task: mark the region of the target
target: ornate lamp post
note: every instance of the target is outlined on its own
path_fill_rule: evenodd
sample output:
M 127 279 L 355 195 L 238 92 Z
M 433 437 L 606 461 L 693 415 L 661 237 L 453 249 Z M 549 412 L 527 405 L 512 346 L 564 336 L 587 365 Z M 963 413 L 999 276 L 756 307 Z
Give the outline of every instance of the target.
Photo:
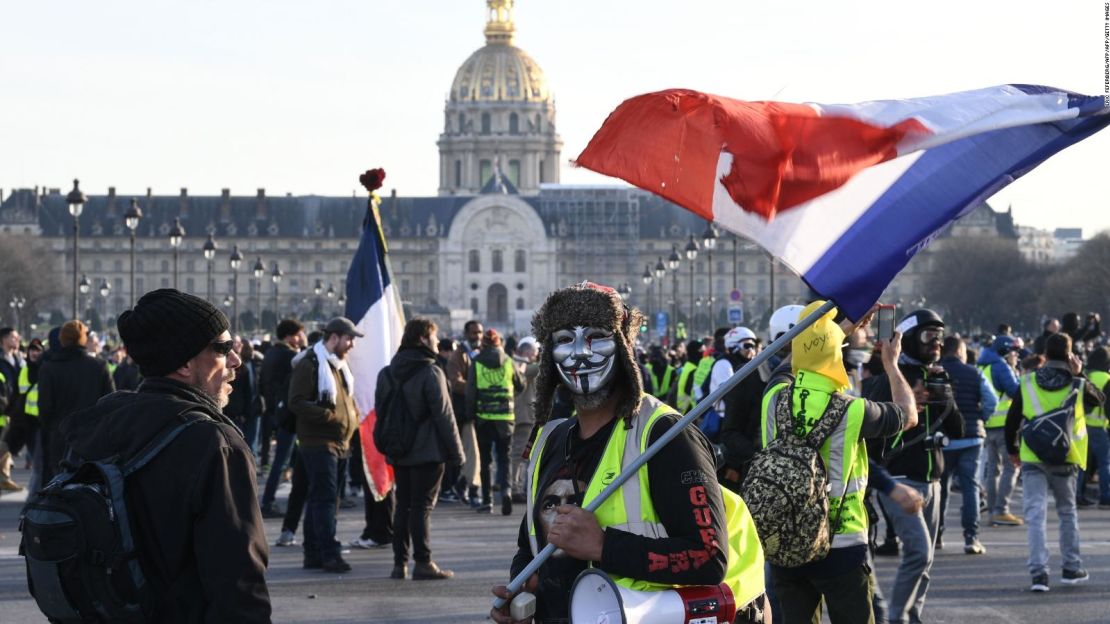
M 79 188 L 79 181 L 74 179 L 73 190 L 67 194 L 66 199 L 68 206 L 69 212 L 73 218 L 73 228 L 74 232 L 73 245 L 73 319 L 79 319 L 78 281 L 79 263 L 79 218 L 83 211 L 83 206 L 87 199 L 83 192 Z
M 329 300 L 329 306 L 331 305 L 331 301 L 336 297 L 336 292 L 332 284 L 330 282 L 326 291 L 326 296 Z
M 170 245 L 173 250 L 173 285 L 174 289 L 178 289 L 178 268 L 179 248 L 185 235 L 185 231 L 181 225 L 179 218 L 175 218 L 174 225 L 171 229 L 169 235 L 169 241 Z
M 317 278 L 313 289 L 315 297 L 315 310 L 322 312 L 322 308 L 320 298 L 320 296 L 323 290 L 323 285 L 321 280 Z
M 695 296 L 694 289 L 694 281 L 695 261 L 698 254 L 698 245 L 693 236 L 691 234 L 684 250 L 686 257 L 690 262 L 690 325 L 687 329 L 692 333 L 694 332 L 694 301 Z
M 257 293 L 257 308 L 258 314 L 256 318 L 256 322 L 259 329 L 262 327 L 261 319 L 262 309 L 262 280 L 265 274 L 265 268 L 261 261 L 260 257 L 256 257 L 256 261 L 252 268 L 253 274 L 256 280 L 257 286 L 256 295 Z
M 673 338 L 672 327 L 677 328 L 678 270 L 681 262 L 681 258 L 677 249 L 677 245 L 672 245 L 672 253 L 668 260 L 668 267 L 671 271 L 673 288 L 671 306 L 671 321 L 668 325 L 667 335 L 669 340 Z
M 658 304 L 657 310 L 661 312 L 664 310 L 663 297 L 663 290 L 664 286 L 663 281 L 666 271 L 666 267 L 662 260 L 661 256 L 659 256 L 653 270 L 654 277 L 656 282 L 656 292 Z M 661 340 L 666 333 L 666 329 L 657 327 L 658 337 Z
M 18 295 L 13 295 L 8 305 L 13 309 L 15 328 L 21 331 L 21 324 L 20 322 L 22 310 L 26 303 L 25 297 Z
M 86 275 L 82 275 L 79 282 L 78 286 L 78 290 L 81 296 L 87 295 L 91 288 L 91 284 L 88 279 Z M 80 319 L 80 315 L 76 315 L 75 319 Z
M 237 294 L 238 270 L 241 264 L 243 257 L 239 250 L 238 245 L 234 245 L 232 253 L 229 258 L 229 266 L 233 276 L 232 293 L 228 296 L 231 299 L 233 315 L 232 322 L 233 333 L 238 333 L 238 299 Z
M 217 248 L 213 235 L 210 233 L 203 246 L 203 255 L 207 263 L 207 298 L 210 302 L 213 298 L 213 294 L 214 286 L 212 274 L 215 255 Z
M 101 295 L 103 304 L 103 309 L 101 313 L 104 317 L 108 315 L 108 297 L 111 291 L 111 286 L 105 278 L 102 282 L 99 288 L 99 294 Z
M 716 246 L 718 238 L 718 234 L 712 222 L 708 222 L 705 232 L 702 235 L 702 244 L 707 253 L 708 267 L 708 283 L 706 303 L 709 321 L 709 329 L 712 333 L 716 322 L 714 318 L 714 311 L 713 256 L 713 252 Z
M 283 274 L 276 261 L 273 264 L 273 269 L 271 273 L 271 278 L 273 285 L 274 309 L 275 319 L 280 319 L 279 304 L 279 284 L 282 280 Z
M 650 309 L 652 304 L 652 290 L 651 286 L 653 281 L 653 276 L 651 270 L 650 264 L 645 264 L 645 269 L 640 278 L 645 286 L 645 291 L 644 307 L 649 317 L 651 313 Z
M 140 207 L 136 199 L 132 198 L 128 209 L 124 215 L 124 222 L 129 231 L 130 241 L 130 299 L 131 307 L 134 306 L 136 296 L 135 289 L 135 242 L 136 232 L 139 222 L 143 215 Z

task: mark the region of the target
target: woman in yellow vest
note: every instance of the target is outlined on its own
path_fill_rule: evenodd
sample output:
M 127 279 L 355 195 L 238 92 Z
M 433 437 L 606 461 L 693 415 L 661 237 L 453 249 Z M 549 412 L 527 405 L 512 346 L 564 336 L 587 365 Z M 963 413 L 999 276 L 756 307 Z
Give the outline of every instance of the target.
M 1082 363 L 1072 352 L 1072 341 L 1066 333 L 1050 335 L 1045 341 L 1045 366 L 1021 377 L 1021 392 L 1013 400 L 1005 425 L 1006 443 L 1013 462 L 1021 466 L 1024 520 L 1028 528 L 1029 556 L 1027 567 L 1032 578 L 1031 592 L 1049 592 L 1049 554 L 1046 543 L 1046 522 L 1048 493 L 1051 489 L 1060 523 L 1060 544 L 1062 560 L 1061 582 L 1070 585 L 1087 582 L 1089 575 L 1082 565 L 1076 501 L 1076 472 L 1086 467 L 1087 453 L 1087 437 L 1086 414 L 1103 405 L 1104 398 L 1101 392 L 1082 375 Z M 1074 425 L 1069 433 L 1070 445 L 1064 463 L 1060 465 L 1047 464 L 1026 443 L 1020 431 L 1033 419 L 1069 404 L 1074 408 Z
M 640 313 L 627 307 L 612 288 L 585 283 L 554 292 L 533 319 L 533 331 L 542 349 L 536 392 L 536 422 L 546 424 L 538 432 L 529 463 L 526 517 L 522 520 L 517 552 L 510 567 L 510 577 L 517 575 L 548 542 L 559 548 L 524 587 L 537 596 L 535 622 L 567 621 L 570 592 L 577 575 L 588 567 L 600 568 L 620 586 L 641 591 L 666 590 L 677 586 L 726 584 L 738 606 L 737 622 L 764 622 L 765 608 L 762 549 L 742 499 L 716 485 L 712 447 L 696 427 L 688 427 L 593 513 L 582 509 L 631 462 L 676 422 L 678 415 L 666 405 L 644 393 L 632 351 Z M 555 390 L 560 384 L 573 394 L 577 417 L 548 423 Z M 490 612 L 494 622 L 511 622 L 507 608 Z M 501 598 L 511 598 L 503 585 L 492 590 Z

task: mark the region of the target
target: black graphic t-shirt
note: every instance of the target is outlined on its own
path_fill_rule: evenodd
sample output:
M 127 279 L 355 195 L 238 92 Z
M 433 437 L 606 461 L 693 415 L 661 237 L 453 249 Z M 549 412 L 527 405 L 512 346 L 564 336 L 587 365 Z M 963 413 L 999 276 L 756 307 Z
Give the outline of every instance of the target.
M 593 564 L 613 576 L 625 576 L 659 583 L 692 585 L 715 584 L 722 582 L 727 562 L 727 537 L 722 496 L 715 480 L 715 466 L 711 445 L 696 427 L 688 427 L 648 462 L 649 484 L 657 515 L 667 531 L 667 538 L 648 538 L 612 528 L 606 528 L 602 560 Z M 581 439 L 577 421 L 572 419 L 553 430 L 545 444 L 539 470 L 537 505 L 529 512 L 535 515 L 538 548 L 546 546 L 546 527 L 555 514 L 553 509 L 563 504 L 580 505 L 590 480 L 600 462 L 615 426 L 624 426 L 615 420 L 602 427 L 588 439 Z M 574 559 L 559 551 L 544 563 L 538 573 L 536 622 L 548 624 L 568 622 L 570 591 L 577 576 L 589 563 Z M 517 552 L 510 570 L 513 577 L 532 560 L 526 521 L 522 521 Z M 661 416 L 649 435 L 649 444 L 665 433 L 677 420 L 676 415 Z

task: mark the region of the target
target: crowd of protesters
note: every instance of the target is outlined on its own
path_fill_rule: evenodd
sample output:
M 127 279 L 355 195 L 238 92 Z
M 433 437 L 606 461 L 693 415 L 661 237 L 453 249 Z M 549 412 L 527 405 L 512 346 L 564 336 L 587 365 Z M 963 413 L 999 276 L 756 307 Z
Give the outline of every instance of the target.
M 298 320 L 286 319 L 261 341 L 230 335 L 227 356 L 238 362 L 221 415 L 248 448 L 262 488 L 257 515 L 283 519 L 274 547 L 294 547 L 303 517 L 304 568 L 340 573 L 351 570 L 342 555 L 350 549 L 393 548 L 393 578 L 448 579 L 454 575 L 431 559 L 430 515 L 437 504 L 470 506 L 479 514 L 510 513 L 524 502 L 527 451 L 534 424 L 535 388 L 542 348 L 533 337 L 506 336 L 471 319 L 457 341 L 426 319 L 411 320 L 389 370 L 378 379 L 378 399 L 394 386 L 422 422 L 411 452 L 391 459 L 397 486 L 388 492 L 375 492 L 361 460 L 362 435 L 346 356 L 363 337 L 349 320 L 340 318 L 311 333 Z M 945 509 L 958 504 L 964 554 L 989 556 L 980 539 L 985 528 L 1026 527 L 1031 591 L 1049 591 L 1050 571 L 1045 535 L 1047 499 L 1051 491 L 1061 528 L 1061 584 L 1078 584 L 1089 579 L 1081 560 L 1078 508 L 1110 509 L 1110 447 L 1104 403 L 1110 375 L 1110 351 L 1097 314 L 1045 319 L 1042 334 L 1022 337 L 1002 323 L 994 334 L 960 334 L 932 310 L 918 310 L 900 320 L 899 373 L 913 389 L 920 420 L 907 431 L 867 442 L 873 472 L 866 500 L 871 522 L 867 556 L 900 556 L 899 567 L 889 593 L 875 587 L 870 603 L 877 622 L 921 621 L 934 551 L 946 547 Z M 87 443 L 66 438 L 107 394 L 156 386 L 168 374 L 133 354 L 134 344 L 105 344 L 80 321 L 71 321 L 25 343 L 15 328 L 1 328 L 0 387 L 0 492 L 22 491 L 9 468 L 18 457 L 33 468 L 27 487 L 36 492 L 57 475 L 69 453 Z M 637 344 L 635 350 L 644 391 L 684 413 L 711 393 L 798 320 L 802 305 L 781 307 L 765 334 L 745 327 L 723 327 L 703 339 Z M 775 371 L 790 363 L 789 347 L 769 359 L 710 408 L 697 425 L 717 450 L 718 478 L 722 486 L 739 493 L 753 458 L 762 446 L 761 424 Z M 866 325 L 848 330 L 841 355 L 849 394 L 877 401 L 892 401 L 879 342 Z M 1043 461 L 1022 439 L 1023 427 L 1064 400 L 1077 407 L 1067 460 L 1057 464 Z M 336 509 L 357 506 L 361 496 L 365 514 L 365 530 L 343 541 L 336 534 Z M 568 396 L 556 391 L 551 418 L 570 415 L 573 408 Z M 292 481 L 284 506 L 276 500 L 280 485 Z M 768 596 L 776 603 L 775 574 L 768 575 Z M 1019 479 L 1023 490 L 1020 509 L 1012 502 Z

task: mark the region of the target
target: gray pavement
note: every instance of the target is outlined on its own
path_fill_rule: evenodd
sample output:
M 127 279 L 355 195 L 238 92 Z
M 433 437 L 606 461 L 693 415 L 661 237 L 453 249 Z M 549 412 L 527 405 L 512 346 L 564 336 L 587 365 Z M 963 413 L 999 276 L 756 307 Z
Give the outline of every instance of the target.
M 482 516 L 459 505 L 440 505 L 433 515 L 432 544 L 434 560 L 456 572 L 456 578 L 448 581 L 395 581 L 388 578 L 392 563 L 391 549 L 355 550 L 346 556 L 354 570 L 342 576 L 302 570 L 300 548 L 271 548 L 269 580 L 275 622 L 304 623 L 359 622 L 387 623 L 448 622 L 473 623 L 485 621 L 490 602 L 489 586 L 506 581 L 507 567 L 513 553 L 520 517 Z M 1049 543 L 1052 547 L 1052 591 L 1047 594 L 1030 594 L 1025 566 L 1026 555 L 1025 528 L 985 528 L 981 539 L 989 552 L 981 556 L 963 555 L 957 507 L 949 508 L 947 548 L 937 553 L 924 621 L 937 624 L 1042 624 L 1053 622 L 1076 624 L 1110 623 L 1110 510 L 1080 510 L 1083 560 L 1093 579 L 1084 586 L 1068 587 L 1059 584 L 1059 563 L 1053 512 L 1049 513 Z M 18 558 L 18 512 L 24 498 L 22 494 L 0 497 L 0 624 L 45 622 L 27 593 L 22 559 Z M 363 524 L 360 498 L 358 507 L 340 513 L 340 537 L 347 542 L 359 534 Z M 888 591 L 898 559 L 879 558 L 877 564 L 881 586 Z M 272 544 L 280 529 L 280 520 L 266 520 L 266 530 Z M 26 484 L 28 472 L 17 469 L 15 478 Z

